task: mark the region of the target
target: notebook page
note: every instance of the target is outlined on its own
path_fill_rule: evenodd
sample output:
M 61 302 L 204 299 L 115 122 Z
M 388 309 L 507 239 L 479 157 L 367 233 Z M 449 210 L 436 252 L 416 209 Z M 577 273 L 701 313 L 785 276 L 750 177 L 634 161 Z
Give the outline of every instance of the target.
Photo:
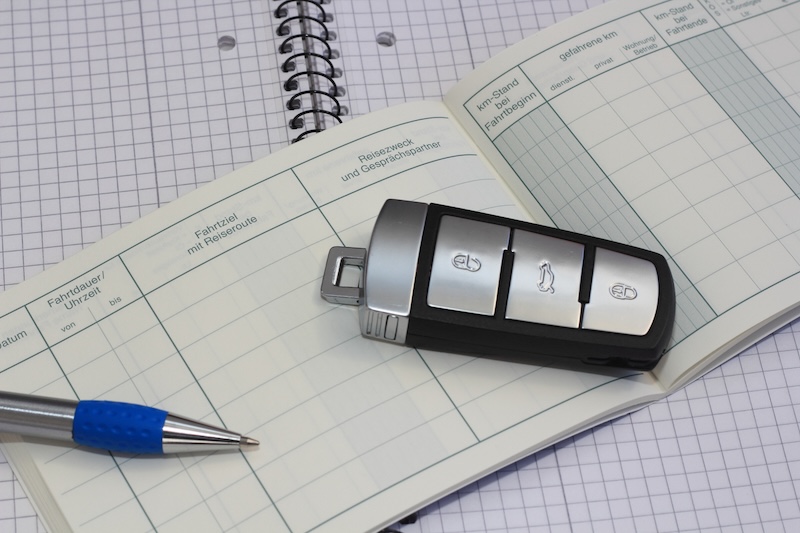
M 328 249 L 335 244 L 365 245 L 376 213 L 387 196 L 438 202 L 518 216 L 515 204 L 443 113 L 443 106 L 432 104 L 366 116 L 359 129 L 342 126 L 335 141 L 313 143 L 320 155 L 311 157 L 303 146 L 276 155 L 213 184 L 145 219 L 37 278 L 6 293 L 1 320 L 4 336 L 13 339 L 0 378 L 0 387 L 54 396 L 103 398 L 144 403 L 245 432 L 263 443 L 256 452 L 146 459 L 99 454 L 42 443 L 27 446 L 67 520 L 79 530 L 105 531 L 113 524 L 181 531 L 209 524 L 222 529 L 256 527 L 273 531 L 367 529 L 420 504 L 421 492 L 443 492 L 526 452 L 536 443 L 571 432 L 589 416 L 600 416 L 650 398 L 660 390 L 649 376 L 627 371 L 585 373 L 415 351 L 402 346 L 370 341 L 360 336 L 356 309 L 327 304 L 319 298 L 320 275 Z M 400 138 L 419 149 L 396 159 L 376 159 L 347 174 L 342 171 Z
M 676 286 L 677 310 L 671 350 L 655 371 L 667 388 L 691 376 L 694 365 L 712 365 L 732 341 L 742 349 L 782 314 L 784 323 L 797 316 L 800 291 L 800 218 L 800 184 L 793 159 L 800 150 L 794 135 L 800 124 L 792 104 L 796 87 L 792 47 L 800 28 L 800 4 L 776 2 L 732 15 L 707 10 L 701 1 L 682 6 L 672 3 L 646 5 L 621 2 L 598 9 L 596 18 L 569 20 L 534 49 L 509 50 L 472 79 L 478 83 L 463 82 L 450 101 L 485 147 L 490 158 L 507 171 L 508 183 L 544 218 L 560 227 L 649 248 L 668 257 Z

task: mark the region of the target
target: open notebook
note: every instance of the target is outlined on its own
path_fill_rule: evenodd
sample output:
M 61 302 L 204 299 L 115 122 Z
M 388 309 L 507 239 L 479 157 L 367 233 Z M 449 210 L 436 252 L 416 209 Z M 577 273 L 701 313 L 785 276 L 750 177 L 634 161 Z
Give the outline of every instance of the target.
M 780 6 L 738 24 L 693 2 L 643 7 L 641 2 L 617 3 L 559 25 L 499 55 L 453 88 L 442 103 L 420 103 L 373 113 L 247 166 L 190 194 L 4 295 L 2 317 L 8 365 L 0 375 L 0 387 L 46 394 L 140 401 L 240 429 L 263 442 L 258 452 L 149 460 L 68 450 L 45 443 L 6 443 L 48 525 L 100 531 L 126 524 L 132 529 L 186 530 L 202 527 L 335 531 L 376 528 L 484 474 L 577 431 L 662 396 L 797 314 L 800 293 L 796 217 L 800 202 L 788 155 L 794 125 L 765 118 L 795 116 L 773 68 L 762 65 L 752 26 L 796 20 L 796 6 Z M 672 349 L 653 373 L 567 371 L 412 350 L 361 339 L 353 310 L 325 304 L 318 296 L 322 263 L 331 245 L 365 246 L 376 212 L 386 197 L 433 201 L 554 224 L 657 249 L 670 257 L 678 286 L 679 309 Z M 66 307 L 91 279 L 101 291 Z M 687 19 L 670 22 L 671 7 L 682 10 Z M 748 100 L 728 98 L 731 92 L 750 95 Z

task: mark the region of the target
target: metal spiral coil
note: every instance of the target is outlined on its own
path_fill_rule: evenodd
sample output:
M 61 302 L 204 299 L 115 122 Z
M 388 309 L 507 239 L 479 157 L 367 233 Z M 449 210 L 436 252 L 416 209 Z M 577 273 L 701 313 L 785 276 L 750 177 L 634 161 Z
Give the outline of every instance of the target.
M 296 142 L 325 129 L 325 122 L 332 118 L 337 124 L 342 122 L 341 116 L 346 111 L 337 98 L 344 93 L 344 89 L 336 84 L 335 78 L 342 74 L 330 60 L 336 57 L 336 51 L 332 49 L 328 41 L 334 37 L 325 24 L 333 18 L 325 11 L 320 0 L 283 0 L 274 11 L 275 19 L 283 19 L 276 29 L 277 36 L 286 37 L 278 48 L 279 54 L 292 54 L 283 61 L 281 68 L 284 73 L 294 72 L 283 84 L 283 90 L 295 93 L 286 102 L 287 110 L 301 110 L 289 119 L 289 127 L 294 130 L 304 130 L 291 141 Z M 297 14 L 290 15 L 289 6 L 296 6 Z M 310 101 L 310 107 L 302 110 L 305 101 Z M 293 23 L 301 28 L 292 33 Z M 294 55 L 295 44 L 299 44 L 300 49 Z

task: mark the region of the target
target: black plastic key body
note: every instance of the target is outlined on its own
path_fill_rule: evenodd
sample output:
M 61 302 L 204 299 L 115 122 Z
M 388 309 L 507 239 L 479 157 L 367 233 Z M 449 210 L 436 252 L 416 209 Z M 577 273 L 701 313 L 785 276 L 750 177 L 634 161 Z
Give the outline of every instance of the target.
M 584 363 L 650 370 L 667 349 L 675 315 L 675 295 L 672 276 L 665 258 L 659 254 L 620 243 L 512 219 L 441 205 L 388 199 L 376 221 L 368 250 L 344 248 L 332 252 L 323 282 L 323 296 L 330 301 L 358 304 L 363 335 L 417 347 L 529 363 Z M 362 286 L 350 290 L 346 298 L 338 285 L 341 267 L 348 262 L 363 266 Z

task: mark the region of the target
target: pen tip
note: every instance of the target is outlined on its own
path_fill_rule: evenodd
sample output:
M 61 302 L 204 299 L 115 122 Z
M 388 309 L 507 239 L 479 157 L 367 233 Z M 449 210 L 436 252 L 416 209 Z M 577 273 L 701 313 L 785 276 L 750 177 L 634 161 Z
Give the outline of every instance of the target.
M 240 448 L 247 448 L 256 447 L 260 445 L 259 441 L 250 437 L 244 436 L 242 436 L 240 440 Z

